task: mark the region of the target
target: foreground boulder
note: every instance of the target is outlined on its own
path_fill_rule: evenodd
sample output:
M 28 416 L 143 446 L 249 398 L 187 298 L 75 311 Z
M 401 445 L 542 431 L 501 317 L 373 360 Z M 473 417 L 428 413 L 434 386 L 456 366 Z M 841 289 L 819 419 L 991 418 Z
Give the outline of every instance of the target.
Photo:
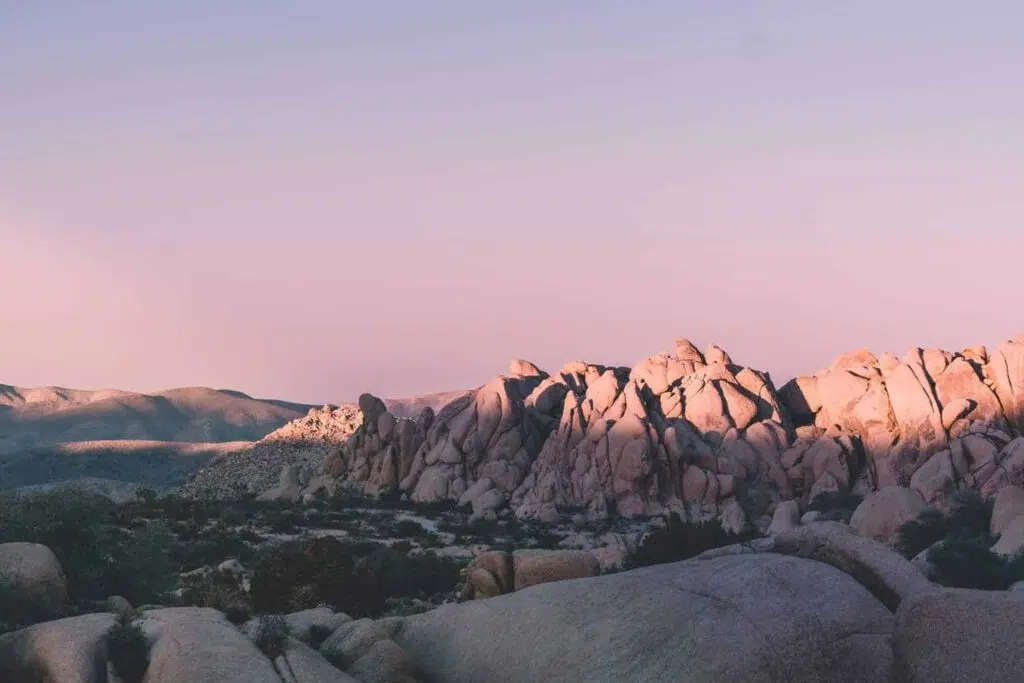
M 66 603 L 68 596 L 67 580 L 58 559 L 47 546 L 34 543 L 13 542 L 0 544 L 0 582 L 13 591 L 13 597 L 23 601 L 36 603 L 45 608 L 55 610 Z
M 850 520 L 850 526 L 859 535 L 887 543 L 893 543 L 896 539 L 898 530 L 901 525 L 916 518 L 926 507 L 925 501 L 916 490 L 898 486 L 889 486 L 870 494 L 857 507 Z
M 461 599 L 485 599 L 543 583 L 596 576 L 601 572 L 600 562 L 592 552 L 579 550 L 550 550 L 530 549 L 517 550 L 510 554 L 502 551 L 490 551 L 479 554 L 466 569 L 466 581 L 461 593 Z
M 149 668 L 143 683 L 250 683 L 280 683 L 280 679 L 271 662 L 240 630 L 227 621 L 220 612 L 207 608 L 169 608 L 148 611 L 140 624 L 152 643 Z
M 901 606 L 897 614 L 894 642 L 894 683 L 1014 683 L 1022 680 L 1021 655 L 1024 650 L 1024 632 L 1021 628 L 1021 616 L 1024 612 L 1024 593 L 1016 591 L 983 591 L 963 589 L 944 589 L 909 597 Z
M 718 681 L 814 683 L 886 683 L 891 663 L 892 614 L 859 583 L 827 564 L 774 554 L 748 554 L 655 566 L 613 575 L 544 584 L 489 600 L 451 605 L 404 619 L 389 637 L 410 654 L 429 679 L 451 683 L 552 683 L 598 683 L 626 681 L 677 683 Z
M 106 633 L 115 622 L 113 614 L 90 614 L 40 624 L 0 637 L 0 681 L 7 683 L 107 683 Z

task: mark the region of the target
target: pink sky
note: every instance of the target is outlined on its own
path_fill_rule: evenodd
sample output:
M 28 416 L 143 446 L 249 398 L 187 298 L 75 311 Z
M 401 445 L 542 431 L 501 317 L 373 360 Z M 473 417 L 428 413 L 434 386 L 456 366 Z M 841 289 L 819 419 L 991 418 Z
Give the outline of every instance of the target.
M 571 359 L 626 365 L 671 347 L 676 335 L 724 346 L 736 361 L 770 371 L 777 382 L 822 368 L 843 350 L 995 344 L 1024 330 L 1024 135 L 1017 5 L 984 15 L 933 2 L 926 23 L 909 7 L 864 2 L 839 20 L 823 10 L 722 9 L 720 3 L 652 3 L 644 8 L 523 5 L 517 16 L 493 10 L 464 14 L 442 3 L 429 18 L 419 5 L 339 13 L 334 4 L 311 2 L 297 10 L 257 8 L 241 17 L 190 2 L 155 10 L 116 1 L 91 11 L 68 3 L 66 15 L 19 8 L 0 29 L 0 90 L 0 249 L 1 287 L 0 383 L 147 390 L 201 384 L 308 402 L 348 401 L 364 390 L 391 397 L 479 385 L 522 356 L 552 371 Z

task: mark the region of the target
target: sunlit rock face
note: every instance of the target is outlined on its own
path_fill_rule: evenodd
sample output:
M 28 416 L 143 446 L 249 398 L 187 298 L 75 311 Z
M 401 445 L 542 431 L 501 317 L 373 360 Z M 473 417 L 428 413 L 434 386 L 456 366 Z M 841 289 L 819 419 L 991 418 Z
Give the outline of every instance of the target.
M 793 500 L 803 504 L 821 492 L 854 490 L 863 493 L 895 485 L 915 489 L 927 503 L 941 506 L 952 492 L 966 486 L 993 492 L 1003 485 L 1024 483 L 1024 449 L 1019 438 L 1024 427 L 1024 335 L 990 352 L 982 346 L 956 351 L 912 349 L 901 358 L 861 350 L 841 355 L 828 369 L 775 386 L 769 374 L 740 365 L 714 344 L 702 351 L 685 338 L 676 341 L 673 353 L 659 353 L 628 369 L 573 361 L 551 375 L 525 360 L 513 361 L 508 372 L 434 412 L 426 409 L 415 418 L 396 418 L 372 395 L 360 398 L 363 421 L 346 443 L 329 455 L 315 486 L 355 485 L 372 494 L 397 489 L 419 502 L 455 501 L 483 515 L 510 507 L 519 518 L 552 518 L 567 508 L 593 517 L 654 515 L 674 510 L 689 519 L 720 517 L 732 527 L 755 521 L 766 528 L 779 501 Z

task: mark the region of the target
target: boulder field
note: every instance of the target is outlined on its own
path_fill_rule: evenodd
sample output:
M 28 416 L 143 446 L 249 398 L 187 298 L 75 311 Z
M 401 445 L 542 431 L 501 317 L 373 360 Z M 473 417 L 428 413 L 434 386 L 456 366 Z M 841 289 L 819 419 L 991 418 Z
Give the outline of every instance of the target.
M 880 542 L 853 534 L 844 524 L 827 522 L 807 525 L 758 542 L 715 549 L 690 560 L 612 574 L 546 582 L 493 597 L 446 605 L 414 616 L 354 620 L 321 608 L 285 616 L 292 629 L 272 650 L 260 647 L 259 628 L 232 625 L 216 610 L 204 608 L 152 608 L 130 616 L 146 637 L 149 664 L 141 683 L 326 683 L 514 683 L 919 683 L 1019 682 L 1019 653 L 1024 652 L 1024 631 L 1016 627 L 1024 602 L 1024 592 L 945 589 L 930 583 L 914 565 Z M 117 617 L 113 614 L 90 614 L 35 625 L 0 637 L 0 679 L 8 683 L 102 683 L 118 680 L 107 636 Z
M 908 513 L 919 504 L 942 507 L 954 491 L 971 487 L 989 496 L 1008 484 L 1024 483 L 1024 334 L 991 350 L 979 346 L 955 352 L 913 348 L 901 358 L 858 351 L 842 355 L 828 369 L 775 386 L 769 374 L 736 363 L 714 344 L 701 351 L 686 339 L 676 340 L 674 353 L 660 353 L 631 368 L 573 362 L 551 374 L 526 361 L 513 361 L 508 372 L 436 411 L 425 409 L 413 418 L 396 418 L 379 398 L 366 394 L 359 399 L 360 424 L 352 431 L 352 414 L 339 415 L 346 438 L 331 442 L 319 468 L 285 467 L 278 486 L 265 497 L 297 500 L 346 487 L 373 494 L 395 491 L 419 502 L 450 501 L 471 507 L 479 517 L 510 509 L 519 517 L 552 520 L 569 508 L 593 517 L 656 515 L 675 510 L 686 520 L 717 518 L 734 530 L 750 523 L 766 529 L 779 502 L 796 501 L 798 509 L 819 493 L 834 491 L 870 492 L 895 487 L 912 492 L 884 505 L 901 505 Z M 321 433 L 332 433 L 332 416 L 318 413 L 315 420 Z

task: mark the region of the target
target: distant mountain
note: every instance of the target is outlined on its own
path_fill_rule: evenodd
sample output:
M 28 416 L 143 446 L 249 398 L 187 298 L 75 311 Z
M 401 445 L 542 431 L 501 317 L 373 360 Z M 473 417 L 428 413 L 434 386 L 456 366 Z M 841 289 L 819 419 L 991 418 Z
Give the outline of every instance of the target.
M 255 441 L 308 412 L 314 406 L 274 400 L 256 399 L 240 392 L 194 387 L 147 394 L 108 389 L 88 391 L 51 387 L 29 389 L 0 384 L 0 456 L 63 443 L 120 440 L 206 443 L 219 442 Z
M 26 388 L 0 384 L 0 489 L 47 487 L 55 483 L 78 482 L 103 489 L 128 484 L 160 489 L 175 488 L 217 456 L 247 459 L 254 443 L 287 425 L 305 418 L 316 406 L 271 399 L 257 399 L 239 391 L 192 387 L 147 394 L 113 389 L 81 390 L 58 387 Z M 438 408 L 467 392 L 447 392 L 385 401 L 389 408 L 398 416 L 415 416 L 425 407 Z M 276 479 L 279 468 L 270 475 Z

